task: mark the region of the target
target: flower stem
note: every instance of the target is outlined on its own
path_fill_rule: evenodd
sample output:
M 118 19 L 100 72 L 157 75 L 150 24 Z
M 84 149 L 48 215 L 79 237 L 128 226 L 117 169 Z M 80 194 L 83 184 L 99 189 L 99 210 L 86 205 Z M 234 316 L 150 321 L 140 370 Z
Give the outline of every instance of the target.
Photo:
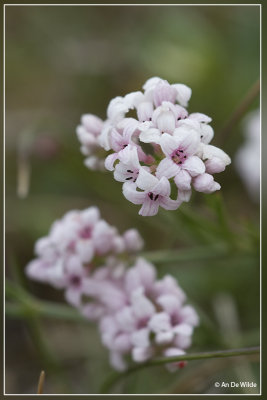
M 215 258 L 225 256 L 229 254 L 229 250 L 227 246 L 223 245 L 205 246 L 199 246 L 189 249 L 165 250 L 154 251 L 146 252 L 142 253 L 142 256 L 151 262 L 156 263 L 162 263 L 166 264 L 167 263 L 178 262 L 193 261 L 197 260 L 197 261 Z
M 33 317 L 43 317 L 43 316 L 62 320 L 66 320 L 80 322 L 84 322 L 88 323 L 88 321 L 84 318 L 74 309 L 68 306 L 48 301 L 42 301 L 37 299 L 21 287 L 13 283 L 6 279 L 5 289 L 6 287 L 6 296 L 11 300 L 16 302 L 6 302 L 5 307 L 5 311 L 7 316 L 11 318 L 23 318 L 30 319 Z
M 175 362 L 184 361 L 209 359 L 218 358 L 232 357 L 241 356 L 248 356 L 260 353 L 260 347 L 252 347 L 248 348 L 245 348 L 226 350 L 207 352 L 200 353 L 186 354 L 181 356 L 171 357 L 166 357 L 158 358 L 142 364 L 134 365 L 124 372 L 120 373 L 114 372 L 104 383 L 101 389 L 101 393 L 108 393 L 113 386 L 125 377 L 135 372 L 137 372 L 143 369 L 156 366 Z
M 258 95 L 260 91 L 260 82 L 261 81 L 257 80 L 250 89 L 245 97 L 238 107 L 236 109 L 220 132 L 218 133 L 218 137 L 220 140 L 220 144 L 224 144 L 227 139 L 229 135 L 234 127 L 239 121 L 248 109 L 249 107 L 256 98 Z

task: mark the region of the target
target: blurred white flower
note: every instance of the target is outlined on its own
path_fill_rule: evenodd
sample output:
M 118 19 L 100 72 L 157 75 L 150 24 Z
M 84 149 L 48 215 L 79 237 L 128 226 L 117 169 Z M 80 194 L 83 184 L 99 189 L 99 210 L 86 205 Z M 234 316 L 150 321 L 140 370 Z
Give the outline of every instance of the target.
M 244 132 L 245 140 L 243 144 L 239 149 L 235 157 L 235 166 L 243 181 L 251 198 L 255 202 L 259 202 L 260 198 L 260 167 L 261 163 L 260 146 L 260 112 L 261 111 L 257 110 L 252 112 L 248 115 L 244 121 Z

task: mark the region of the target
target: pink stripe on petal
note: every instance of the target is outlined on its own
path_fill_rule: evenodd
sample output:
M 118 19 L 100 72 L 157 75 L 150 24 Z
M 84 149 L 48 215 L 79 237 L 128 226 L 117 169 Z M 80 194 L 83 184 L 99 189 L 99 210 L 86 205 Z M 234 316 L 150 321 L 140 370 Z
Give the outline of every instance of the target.
M 147 197 L 144 202 L 139 212 L 139 215 L 146 216 L 153 216 L 157 214 L 158 212 L 159 205 L 159 201 L 157 199 L 156 201 L 152 200 L 151 200 Z

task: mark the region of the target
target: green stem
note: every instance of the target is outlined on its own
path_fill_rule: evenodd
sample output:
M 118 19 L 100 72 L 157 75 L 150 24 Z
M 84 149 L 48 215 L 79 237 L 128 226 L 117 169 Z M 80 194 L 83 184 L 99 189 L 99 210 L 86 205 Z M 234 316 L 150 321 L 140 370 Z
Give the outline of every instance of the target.
M 39 300 L 27 292 L 19 286 L 7 280 L 6 281 L 5 287 L 6 291 L 6 296 L 11 299 L 16 301 L 15 303 L 7 302 L 5 306 L 6 315 L 12 318 L 20 318 L 43 317 L 48 317 L 56 319 L 73 321 L 78 322 L 83 322 L 88 323 L 88 321 L 80 315 L 76 309 L 70 307 L 63 304 L 59 304 L 52 302 Z
M 135 365 L 122 373 L 113 373 L 104 383 L 101 389 L 101 393 L 108 393 L 113 386 L 125 377 L 133 373 L 147 368 L 170 363 L 176 363 L 182 361 L 187 361 L 208 359 L 241 356 L 247 356 L 260 353 L 260 347 L 252 347 L 248 348 L 234 349 L 228 350 L 216 351 L 199 353 L 187 354 L 181 356 L 171 357 L 164 357 L 155 359 L 145 363 L 139 365 Z
M 195 247 L 192 249 L 165 250 L 145 252 L 140 255 L 148 260 L 154 263 L 166 263 L 192 261 L 197 261 L 215 258 L 225 256 L 229 254 L 229 250 L 228 250 L 227 246 L 223 245 L 201 246 Z
M 226 123 L 222 129 L 218 134 L 219 139 L 220 137 L 220 144 L 226 143 L 225 142 L 234 127 L 239 121 L 248 109 L 249 107 L 256 98 L 258 95 L 260 91 L 260 81 L 258 80 L 252 86 L 243 100 Z
M 20 318 L 22 319 L 30 317 L 33 314 L 39 317 L 47 317 L 53 319 L 69 321 L 77 322 L 82 323 L 88 323 L 88 321 L 79 314 L 76 310 L 64 305 L 56 304 L 51 302 L 39 301 L 33 300 L 32 304 L 12 303 L 6 303 L 5 309 L 7 317 L 14 318 Z

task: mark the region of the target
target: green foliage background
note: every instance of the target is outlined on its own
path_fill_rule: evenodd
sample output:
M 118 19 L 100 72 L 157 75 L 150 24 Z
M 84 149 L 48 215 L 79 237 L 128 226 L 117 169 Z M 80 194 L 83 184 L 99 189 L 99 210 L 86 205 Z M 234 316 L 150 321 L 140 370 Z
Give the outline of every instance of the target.
M 107 351 L 103 349 L 95 326 L 70 317 L 54 318 L 39 315 L 41 310 L 33 307 L 35 299 L 63 304 L 63 295 L 49 287 L 28 282 L 22 270 L 33 255 L 33 245 L 37 238 L 46 234 L 52 222 L 69 210 L 98 205 L 104 218 L 122 230 L 132 227 L 138 228 L 145 239 L 147 256 L 155 261 L 160 275 L 171 273 L 178 279 L 193 304 L 200 310 L 201 326 L 196 330 L 191 352 L 258 345 L 259 339 L 259 205 L 252 202 L 232 164 L 217 178 L 222 186 L 221 193 L 212 195 L 194 195 L 190 203 L 175 212 L 161 212 L 157 217 L 145 218 L 138 216 L 138 207 L 128 202 L 121 194 L 121 184 L 115 181 L 110 173 L 91 172 L 84 167 L 75 133 L 81 114 L 91 112 L 105 119 L 105 110 L 111 98 L 136 90 L 151 76 L 159 76 L 170 81 L 185 83 L 194 90 L 188 111 L 205 113 L 212 117 L 215 136 L 213 143 L 221 146 L 232 158 L 243 141 L 243 126 L 239 123 L 225 139 L 218 133 L 260 75 L 259 51 L 259 7 L 239 6 L 179 6 L 87 7 L 7 6 L 6 14 L 6 275 L 15 284 L 8 290 L 6 330 L 6 393 L 35 393 L 40 369 L 46 369 L 46 393 L 97 393 L 109 372 Z M 253 359 L 238 358 L 222 360 L 191 361 L 185 369 L 175 374 L 168 374 L 162 366 L 136 373 L 123 381 L 113 390 L 122 393 L 231 393 L 245 393 L 240 389 L 214 389 L 214 381 L 251 380 L 259 383 L 259 364 Z M 18 197 L 18 176 L 21 183 L 24 169 L 31 169 L 29 191 L 25 198 Z M 260 105 L 257 99 L 249 109 L 255 109 Z M 25 291 L 35 296 L 25 300 Z

